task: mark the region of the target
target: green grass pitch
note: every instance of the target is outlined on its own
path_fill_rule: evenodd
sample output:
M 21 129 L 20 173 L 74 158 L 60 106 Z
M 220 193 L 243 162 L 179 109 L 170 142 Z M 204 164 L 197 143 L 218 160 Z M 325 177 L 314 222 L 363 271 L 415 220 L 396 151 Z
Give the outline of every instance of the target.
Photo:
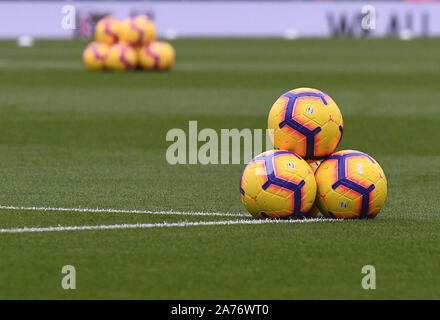
M 0 298 L 117 299 L 327 299 L 440 298 L 439 211 L 440 171 L 440 66 L 439 61 L 440 41 L 424 39 L 411 41 L 385 40 L 188 40 L 174 40 L 178 61 L 173 71 L 164 73 L 94 73 L 83 71 L 80 55 L 87 42 L 37 41 L 33 48 L 17 48 L 14 42 L 0 41 L 0 206 L 131 209 L 246 213 L 239 197 L 238 183 L 244 165 L 169 165 L 165 160 L 167 130 L 175 127 L 187 130 L 189 120 L 199 120 L 199 128 L 265 128 L 268 110 L 277 97 L 289 89 L 305 86 L 319 88 L 335 98 L 344 116 L 345 132 L 339 149 L 357 149 L 376 157 L 387 175 L 389 186 L 388 200 L 381 214 L 374 220 L 360 221 L 247 225 L 218 225 L 182 227 L 25 233 L 0 233 Z M 158 215 L 127 213 L 99 213 L 32 211 L 0 209 L 0 228 L 79 226 L 189 221 L 212 221 L 238 219 L 234 217 Z M 61 267 L 72 264 L 77 270 L 77 290 L 62 290 Z M 376 266 L 377 290 L 363 290 L 361 268 L 367 264 Z

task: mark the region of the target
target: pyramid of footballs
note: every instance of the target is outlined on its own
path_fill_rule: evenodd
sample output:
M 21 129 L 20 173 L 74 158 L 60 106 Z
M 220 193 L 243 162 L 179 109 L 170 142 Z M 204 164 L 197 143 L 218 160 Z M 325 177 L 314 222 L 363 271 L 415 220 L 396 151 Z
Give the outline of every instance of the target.
M 299 88 L 287 92 L 277 99 L 271 108 L 268 118 L 268 128 L 275 150 L 266 151 L 252 159 L 246 166 L 242 175 L 240 186 L 241 199 L 246 208 L 255 218 L 292 219 L 315 217 L 321 212 L 324 217 L 336 219 L 349 219 L 374 218 L 382 208 L 387 198 L 387 181 L 384 173 L 378 162 L 366 153 L 354 150 L 335 151 L 342 137 L 344 125 L 341 112 L 334 100 L 320 90 L 308 88 Z
M 175 51 L 169 43 L 162 41 L 156 41 L 156 29 L 154 24 L 148 16 L 144 15 L 131 17 L 121 21 L 112 16 L 107 16 L 98 21 L 95 27 L 95 41 L 89 44 L 85 49 L 82 57 L 85 68 L 89 70 L 108 70 L 125 71 L 137 69 L 150 70 L 168 70 L 175 64 Z

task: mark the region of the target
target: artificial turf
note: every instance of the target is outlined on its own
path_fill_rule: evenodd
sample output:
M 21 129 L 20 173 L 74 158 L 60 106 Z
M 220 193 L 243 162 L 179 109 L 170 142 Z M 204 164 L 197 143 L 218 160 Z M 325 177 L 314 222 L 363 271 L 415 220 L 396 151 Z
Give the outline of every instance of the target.
M 338 103 L 344 117 L 345 133 L 338 149 L 356 149 L 370 154 L 381 164 L 388 178 L 388 199 L 382 212 L 375 220 L 295 224 L 231 225 L 139 229 L 0 234 L 0 299 L 31 298 L 89 299 L 93 298 L 186 299 L 367 299 L 440 298 L 440 209 L 438 197 L 440 189 L 440 81 L 439 40 L 348 40 L 211 39 L 201 40 L 184 39 L 174 41 L 178 62 L 172 71 L 163 73 L 100 73 L 86 72 L 81 65 L 81 52 L 87 43 L 83 41 L 37 41 L 33 48 L 18 48 L 14 42 L 0 41 L 0 206 L 134 209 L 246 213 L 239 196 L 238 184 L 244 165 L 171 165 L 166 162 L 166 132 L 174 127 L 188 131 L 188 120 L 197 120 L 199 129 L 265 128 L 270 105 L 286 91 L 300 86 L 322 89 Z M 237 218 L 111 213 L 49 212 L 0 209 L 0 228 L 97 225 L 191 221 L 213 221 Z M 77 270 L 77 290 L 62 290 L 61 267 L 73 264 Z M 363 265 L 375 265 L 377 275 L 376 290 L 363 290 L 361 285 Z

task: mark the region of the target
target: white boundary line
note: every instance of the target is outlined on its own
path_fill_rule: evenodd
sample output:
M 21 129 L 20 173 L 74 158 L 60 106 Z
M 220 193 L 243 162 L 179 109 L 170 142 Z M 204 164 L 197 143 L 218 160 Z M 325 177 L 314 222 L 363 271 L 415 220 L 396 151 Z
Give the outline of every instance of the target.
M 250 214 L 236 213 L 231 213 L 209 212 L 191 212 L 169 211 L 160 211 L 138 210 L 111 209 L 102 209 L 98 208 L 94 209 L 88 208 L 73 208 L 51 207 L 32 207 L 18 206 L 0 205 L 0 210 L 6 210 L 29 211 L 48 211 L 71 212 L 94 213 L 119 213 L 140 214 L 163 215 L 183 215 L 206 216 L 218 216 L 241 217 L 250 217 Z
M 275 223 L 289 224 L 294 223 L 306 223 L 332 221 L 347 221 L 340 219 L 317 219 L 297 220 L 228 220 L 218 221 L 196 222 L 191 222 L 185 221 L 173 223 L 169 223 L 165 222 L 161 223 L 150 223 L 128 224 L 100 225 L 67 226 L 47 227 L 31 227 L 0 229 L 0 233 L 26 233 L 49 232 L 74 231 L 95 230 L 104 230 L 127 229 L 139 229 L 152 228 L 175 227 L 206 226 L 219 225 L 251 225 Z

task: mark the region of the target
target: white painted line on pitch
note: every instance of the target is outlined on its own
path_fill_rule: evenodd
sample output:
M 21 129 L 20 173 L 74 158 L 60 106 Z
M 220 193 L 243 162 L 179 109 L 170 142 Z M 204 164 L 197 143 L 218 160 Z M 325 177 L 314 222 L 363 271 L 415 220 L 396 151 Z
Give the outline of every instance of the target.
M 138 210 L 111 209 L 102 209 L 98 208 L 94 209 L 88 208 L 71 208 L 49 207 L 35 207 L 13 206 L 0 205 L 0 210 L 9 210 L 32 211 L 50 211 L 71 212 L 94 213 L 119 213 L 140 214 L 163 215 L 183 215 L 206 216 L 219 216 L 242 217 L 250 217 L 250 214 L 236 213 L 207 212 L 191 212 L 169 211 L 160 211 Z
M 246 225 L 269 224 L 274 224 L 278 223 L 282 224 L 299 223 L 307 223 L 331 221 L 331 222 L 338 221 L 347 221 L 340 219 L 326 219 L 314 218 L 316 219 L 298 220 L 228 220 L 218 221 L 196 222 L 191 222 L 185 221 L 173 223 L 169 223 L 165 222 L 161 223 L 150 223 L 128 224 L 100 225 L 67 226 L 47 227 L 28 227 L 18 228 L 0 229 L 0 233 L 26 233 L 49 232 L 74 231 L 95 230 L 104 230 L 127 229 L 138 229 L 153 228 L 176 227 L 205 226 L 220 225 Z

